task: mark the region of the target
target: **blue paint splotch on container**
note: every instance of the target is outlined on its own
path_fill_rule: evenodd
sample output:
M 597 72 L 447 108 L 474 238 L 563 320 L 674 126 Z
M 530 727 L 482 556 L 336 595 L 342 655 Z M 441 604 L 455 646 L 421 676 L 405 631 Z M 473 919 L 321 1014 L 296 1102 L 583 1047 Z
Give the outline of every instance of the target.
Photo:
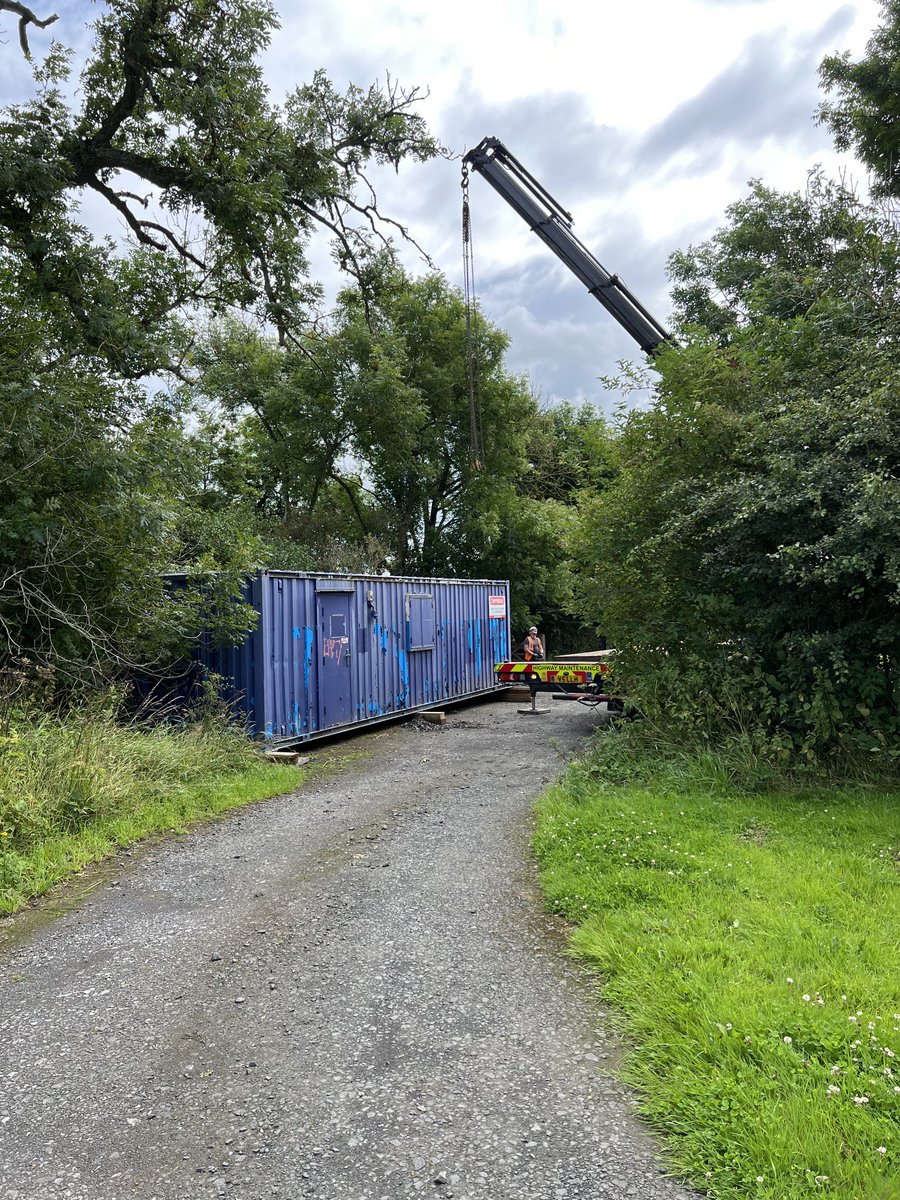
M 224 678 L 226 691 L 254 731 L 273 741 L 295 741 L 494 690 L 493 666 L 509 657 L 509 582 L 263 571 L 247 583 L 244 594 L 258 613 L 257 627 L 240 647 L 221 649 L 202 646 L 198 656 L 206 666 Z

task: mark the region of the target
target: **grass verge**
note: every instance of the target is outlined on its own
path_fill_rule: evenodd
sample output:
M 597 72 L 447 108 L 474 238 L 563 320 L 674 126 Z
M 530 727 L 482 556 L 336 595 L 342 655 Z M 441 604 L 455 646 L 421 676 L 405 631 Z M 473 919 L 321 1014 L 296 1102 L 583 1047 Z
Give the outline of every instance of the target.
M 571 948 L 601 975 L 605 997 L 621 1012 L 627 1038 L 626 1078 L 638 1088 L 645 1117 L 667 1140 L 674 1168 L 716 1200 L 896 1200 L 900 1186 L 900 793 L 886 786 L 785 786 L 750 796 L 728 786 L 720 764 L 683 757 L 661 774 L 650 762 L 630 761 L 627 783 L 603 751 L 619 734 L 602 735 L 594 751 L 540 802 L 536 842 L 548 904 L 575 924 Z
M 264 763 L 242 733 L 214 721 L 177 730 L 119 726 L 110 712 L 90 710 L 62 720 L 48 716 L 21 718 L 0 740 L 0 913 L 10 913 L 92 862 L 153 833 L 185 830 L 190 824 L 261 799 L 293 790 L 302 782 L 303 772 L 294 767 Z

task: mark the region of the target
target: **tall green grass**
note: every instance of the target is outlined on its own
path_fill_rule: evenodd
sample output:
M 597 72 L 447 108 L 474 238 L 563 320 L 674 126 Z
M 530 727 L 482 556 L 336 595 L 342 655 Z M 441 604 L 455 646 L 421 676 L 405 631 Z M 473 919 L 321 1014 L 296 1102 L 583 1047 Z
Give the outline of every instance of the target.
M 191 821 L 298 786 L 303 776 L 294 768 L 266 764 L 243 733 L 219 720 L 201 721 L 178 729 L 119 724 L 112 705 L 97 704 L 65 717 L 24 712 L 8 723 L 0 738 L 0 912 L 13 912 L 29 899 L 93 861 L 148 834 L 165 830 L 182 830 Z
M 730 784 L 733 766 L 715 755 L 668 754 L 656 760 L 637 755 L 625 765 L 613 733 L 541 801 L 536 843 L 549 905 L 575 923 L 571 947 L 600 973 L 605 996 L 621 1013 L 630 1046 L 626 1077 L 637 1086 L 647 1120 L 668 1139 L 674 1165 L 702 1190 L 719 1200 L 808 1200 L 888 1200 L 900 1196 L 900 792 L 886 787 L 795 785 L 746 794 Z

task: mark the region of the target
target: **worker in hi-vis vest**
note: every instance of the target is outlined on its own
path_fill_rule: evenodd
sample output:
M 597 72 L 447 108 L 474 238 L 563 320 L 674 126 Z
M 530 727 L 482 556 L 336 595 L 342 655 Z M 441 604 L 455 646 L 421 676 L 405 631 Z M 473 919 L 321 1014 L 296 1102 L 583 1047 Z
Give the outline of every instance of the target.
M 529 630 L 524 642 L 524 661 L 529 662 L 533 660 L 544 660 L 544 651 L 542 642 L 538 634 L 537 627 L 532 626 Z

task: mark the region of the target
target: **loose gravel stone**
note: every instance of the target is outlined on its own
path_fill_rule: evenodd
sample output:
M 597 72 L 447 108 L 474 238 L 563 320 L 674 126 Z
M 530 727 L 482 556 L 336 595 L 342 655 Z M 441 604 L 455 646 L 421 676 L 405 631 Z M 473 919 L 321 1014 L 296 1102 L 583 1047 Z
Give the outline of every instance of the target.
M 205 1196 L 334 1200 L 405 1200 L 430 1194 L 458 1200 L 686 1200 L 690 1194 L 665 1174 L 657 1150 L 632 1114 L 631 1094 L 612 1076 L 618 1050 L 585 973 L 564 957 L 564 929 L 544 913 L 529 847 L 531 802 L 596 723 L 598 714 L 567 703 L 536 719 L 518 715 L 514 705 L 492 702 L 449 713 L 446 725 L 393 726 L 347 742 L 342 767 L 293 795 L 256 806 L 183 838 L 134 850 L 23 917 L 0 922 L 0 1195 L 16 1200 L 200 1200 Z

